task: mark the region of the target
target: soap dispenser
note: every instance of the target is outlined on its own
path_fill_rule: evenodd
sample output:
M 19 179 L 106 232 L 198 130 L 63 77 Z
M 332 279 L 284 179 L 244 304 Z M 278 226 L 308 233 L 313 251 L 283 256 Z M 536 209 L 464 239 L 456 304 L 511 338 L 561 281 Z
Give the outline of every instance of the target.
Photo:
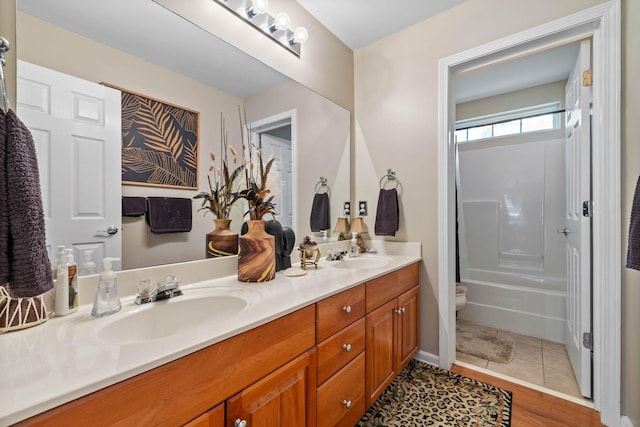
M 77 280 L 78 272 L 77 265 L 74 261 L 72 248 L 65 248 L 57 269 L 55 288 L 55 302 L 54 311 L 57 316 L 62 316 L 70 314 L 76 311 L 79 305 L 78 284 Z
M 121 309 L 121 303 L 118 297 L 117 288 L 116 275 L 114 271 L 112 271 L 112 262 L 120 260 L 118 258 L 103 258 L 103 266 L 104 270 L 100 273 L 98 285 L 91 314 L 92 317 L 97 318 L 113 314 L 117 312 Z

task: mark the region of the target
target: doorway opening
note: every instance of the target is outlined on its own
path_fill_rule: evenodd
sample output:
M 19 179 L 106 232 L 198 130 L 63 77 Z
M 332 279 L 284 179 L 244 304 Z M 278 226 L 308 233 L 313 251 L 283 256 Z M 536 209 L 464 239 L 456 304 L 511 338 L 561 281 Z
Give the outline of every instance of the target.
M 449 369 L 455 359 L 455 257 L 455 102 L 454 93 L 456 72 L 475 69 L 577 40 L 588 38 L 593 39 L 593 87 L 592 168 L 593 180 L 592 197 L 594 208 L 592 220 L 593 252 L 593 354 L 594 408 L 601 412 L 601 420 L 606 424 L 617 425 L 620 421 L 620 290 L 621 286 L 620 189 L 620 105 L 619 97 L 620 83 L 620 1 L 611 1 L 580 12 L 440 60 L 439 87 L 439 302 L 440 315 L 439 340 L 439 363 L 441 368 Z
M 296 181 L 295 176 L 296 166 L 294 160 L 296 156 L 296 117 L 294 109 L 252 122 L 250 126 L 252 139 L 259 147 L 266 161 L 271 158 L 276 158 L 270 174 L 270 179 L 275 180 L 268 187 L 274 189 L 275 219 L 284 227 L 294 228 L 296 215 L 295 208 L 296 204 L 294 198 Z

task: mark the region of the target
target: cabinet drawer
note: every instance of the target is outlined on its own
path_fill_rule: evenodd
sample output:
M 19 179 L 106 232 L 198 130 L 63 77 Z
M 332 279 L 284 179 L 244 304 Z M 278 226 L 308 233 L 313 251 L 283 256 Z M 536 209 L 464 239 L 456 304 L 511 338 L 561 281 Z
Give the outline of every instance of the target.
M 361 319 L 337 333 L 321 343 L 317 345 L 318 380 L 318 384 L 322 383 L 337 371 L 363 351 L 365 347 L 365 321 L 362 317 Z
M 357 357 L 334 375 L 318 388 L 317 401 L 318 427 L 333 426 L 354 426 L 365 412 L 364 392 L 365 372 L 365 353 L 361 353 Z
M 370 281 L 366 283 L 366 312 L 368 313 L 385 303 L 398 296 L 404 292 L 418 285 L 419 279 L 419 275 L 418 262 L 385 275 Z
M 364 316 L 365 308 L 365 289 L 363 284 L 359 286 L 345 291 L 331 297 L 325 299 L 317 303 L 317 342 L 321 342 L 346 326 Z

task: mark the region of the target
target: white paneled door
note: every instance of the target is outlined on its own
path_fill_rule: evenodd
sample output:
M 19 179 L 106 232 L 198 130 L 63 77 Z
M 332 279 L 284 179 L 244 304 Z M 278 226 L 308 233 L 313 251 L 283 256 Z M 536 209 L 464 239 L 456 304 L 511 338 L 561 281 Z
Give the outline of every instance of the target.
M 566 205 L 565 228 L 558 231 L 566 236 L 567 279 L 567 316 L 565 341 L 570 360 L 582 395 L 590 398 L 592 394 L 591 295 L 592 289 L 591 266 L 591 217 L 593 213 L 591 205 L 591 72 L 591 44 L 589 40 L 581 41 L 580 52 L 567 83 L 565 96 L 566 166 Z
M 265 161 L 273 157 L 276 159 L 272 168 L 276 172 L 277 182 L 277 187 L 274 191 L 274 199 L 276 214 L 276 219 L 280 222 L 283 227 L 293 228 L 292 173 L 292 164 L 291 141 L 284 138 L 277 137 L 266 133 L 260 133 L 260 143 L 263 153 Z
M 79 266 L 87 250 L 93 250 L 92 258 L 99 270 L 103 257 L 121 258 L 121 162 L 120 158 L 121 120 L 120 91 L 42 67 L 18 60 L 17 114 L 30 130 L 34 138 L 38 160 L 45 215 L 46 235 L 50 256 L 54 256 L 56 247 L 61 244 L 74 249 Z

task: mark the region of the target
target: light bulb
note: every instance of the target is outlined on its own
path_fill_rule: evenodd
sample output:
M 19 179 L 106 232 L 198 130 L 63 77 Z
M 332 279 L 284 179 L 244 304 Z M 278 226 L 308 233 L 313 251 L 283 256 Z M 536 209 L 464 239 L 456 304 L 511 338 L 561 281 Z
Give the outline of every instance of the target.
M 275 17 L 275 22 L 274 22 L 276 30 L 283 31 L 288 29 L 290 24 L 290 19 L 288 15 L 284 12 L 279 12 Z
M 267 12 L 268 10 L 268 0 L 253 0 L 252 3 L 252 8 L 255 14 L 263 14 Z
M 293 38 L 293 42 L 302 44 L 308 40 L 308 32 L 306 28 L 304 27 L 297 27 L 294 32 Z

